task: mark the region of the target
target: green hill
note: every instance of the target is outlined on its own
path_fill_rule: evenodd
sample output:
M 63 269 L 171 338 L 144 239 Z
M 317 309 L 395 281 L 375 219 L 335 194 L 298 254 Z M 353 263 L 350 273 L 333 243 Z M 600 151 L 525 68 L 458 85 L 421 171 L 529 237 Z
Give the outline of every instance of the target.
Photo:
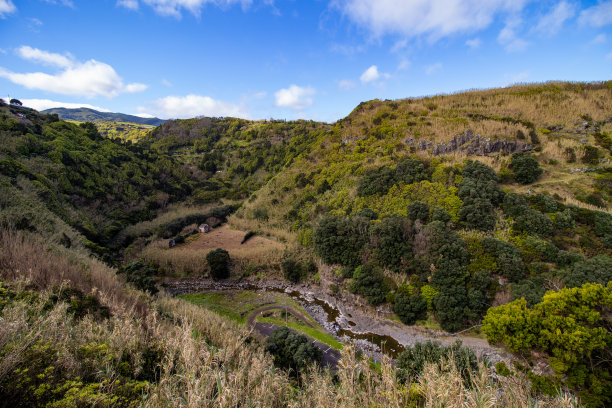
M 87 108 L 78 108 L 74 109 L 64 108 L 53 108 L 42 111 L 40 113 L 51 114 L 57 114 L 60 119 L 82 122 L 94 122 L 98 121 L 107 122 L 126 122 L 154 126 L 158 126 L 165 122 L 165 120 L 154 118 L 145 118 L 137 116 L 120 113 L 102 112 Z
M 133 141 L 104 138 L 92 123 L 74 124 L 24 108 L 0 104 L 0 277 L 0 309 L 3 319 L 0 352 L 11 365 L 0 378 L 0 393 L 10 390 L 27 405 L 71 406 L 100 400 L 102 405 L 196 405 L 327 406 L 333 400 L 336 406 L 464 406 L 475 399 L 498 398 L 495 406 L 522 406 L 537 398 L 539 406 L 577 406 L 573 397 L 553 397 L 568 389 L 586 406 L 601 407 L 612 404 L 610 293 L 612 289 L 612 117 L 612 83 L 547 83 L 392 101 L 363 101 L 349 116 L 332 124 L 303 121 L 250 121 L 232 118 L 208 118 L 168 121 Z M 287 245 L 282 260 L 253 253 L 253 259 L 233 263 L 230 277 L 244 279 L 276 278 L 283 273 L 292 280 L 306 280 L 313 289 L 361 300 L 372 315 L 393 315 L 403 324 L 447 332 L 470 331 L 520 354 L 520 363 L 512 367 L 496 366 L 496 380 L 487 377 L 485 367 L 458 372 L 444 364 L 415 368 L 414 363 L 438 352 L 426 345 L 400 357 L 397 370 L 385 362 L 380 367 L 356 356 L 348 346 L 336 377 L 315 371 L 305 381 L 273 367 L 271 357 L 239 326 L 166 295 L 152 295 L 164 256 L 188 258 L 188 245 L 170 251 L 167 242 L 212 215 L 224 218 L 237 208 L 229 227 L 275 237 Z M 120 262 L 124 253 L 144 263 L 120 269 L 124 277 L 90 257 L 94 254 L 111 264 Z M 34 339 L 23 350 L 14 346 L 23 338 Z M 441 403 L 452 382 L 454 399 Z M 173 273 L 184 277 L 194 273 L 187 269 Z M 104 378 L 121 380 L 111 387 Z M 403 385 L 408 374 L 414 386 Z

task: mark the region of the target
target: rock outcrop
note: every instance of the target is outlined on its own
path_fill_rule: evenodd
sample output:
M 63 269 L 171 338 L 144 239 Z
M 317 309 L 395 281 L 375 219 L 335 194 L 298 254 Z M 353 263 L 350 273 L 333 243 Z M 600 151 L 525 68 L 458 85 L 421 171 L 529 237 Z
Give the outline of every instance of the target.
M 431 149 L 431 154 L 435 156 L 457 152 L 462 152 L 468 155 L 479 155 L 483 156 L 493 153 L 501 152 L 510 154 L 512 153 L 529 151 L 534 148 L 530 145 L 521 141 L 492 140 L 489 138 L 483 138 L 479 135 L 475 135 L 472 130 L 466 130 L 465 132 L 454 137 L 447 143 L 443 142 L 435 146 L 431 141 L 423 140 L 417 142 L 412 138 L 408 138 L 404 141 L 411 147 L 422 151 Z

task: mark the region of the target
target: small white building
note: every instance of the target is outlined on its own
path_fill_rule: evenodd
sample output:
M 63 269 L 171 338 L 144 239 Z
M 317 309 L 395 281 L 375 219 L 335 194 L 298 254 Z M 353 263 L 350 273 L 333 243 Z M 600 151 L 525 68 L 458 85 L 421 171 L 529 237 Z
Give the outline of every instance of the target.
M 210 226 L 207 224 L 201 224 L 198 228 L 199 232 L 202 233 L 208 233 L 210 230 Z

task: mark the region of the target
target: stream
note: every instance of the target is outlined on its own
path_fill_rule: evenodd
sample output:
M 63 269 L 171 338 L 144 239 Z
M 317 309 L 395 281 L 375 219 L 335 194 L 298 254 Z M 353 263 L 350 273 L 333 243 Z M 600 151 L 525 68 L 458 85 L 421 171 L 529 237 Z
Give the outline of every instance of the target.
M 271 291 L 284 294 L 297 301 L 314 320 L 340 341 L 344 342 L 351 341 L 360 349 L 374 359 L 381 360 L 384 354 L 394 360 L 406 347 L 432 339 L 447 344 L 460 340 L 467 346 L 471 348 L 480 356 L 496 362 L 508 359 L 508 355 L 501 350 L 489 345 L 486 340 L 465 336 L 453 336 L 447 333 L 414 326 L 407 326 L 397 322 L 367 313 L 357 305 L 358 301 L 342 296 L 332 296 L 317 286 L 294 284 L 278 281 L 215 281 L 199 278 L 188 278 L 184 279 L 167 279 L 162 284 L 168 293 L 173 295 L 206 292 L 221 292 L 229 290 Z

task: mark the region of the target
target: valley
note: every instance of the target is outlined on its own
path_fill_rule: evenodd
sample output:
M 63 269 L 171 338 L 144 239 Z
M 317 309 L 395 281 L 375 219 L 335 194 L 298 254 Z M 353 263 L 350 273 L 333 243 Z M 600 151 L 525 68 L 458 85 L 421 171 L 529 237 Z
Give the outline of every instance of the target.
M 13 104 L 0 104 L 0 394 L 25 406 L 88 406 L 104 400 L 104 406 L 193 406 L 428 406 L 452 388 L 455 398 L 445 406 L 472 406 L 469 401 L 480 398 L 495 406 L 529 406 L 604 407 L 612 403 L 610 295 L 612 279 L 612 82 L 551 82 L 426 97 L 362 102 L 347 117 L 331 123 L 302 120 L 250 120 L 228 117 L 168 120 L 150 129 L 139 123 L 71 121 Z

